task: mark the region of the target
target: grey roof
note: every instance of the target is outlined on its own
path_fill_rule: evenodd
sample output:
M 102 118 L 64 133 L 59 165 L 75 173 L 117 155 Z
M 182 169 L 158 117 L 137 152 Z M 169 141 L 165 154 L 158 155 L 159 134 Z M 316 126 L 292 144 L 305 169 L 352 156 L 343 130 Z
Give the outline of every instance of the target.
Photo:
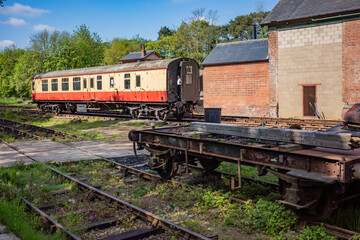
M 346 12 L 360 11 L 360 0 L 280 0 L 276 6 L 272 10 L 263 21 L 262 24 L 268 24 L 272 22 L 278 22 L 310 18 L 320 16 L 338 14 Z
M 223 43 L 217 44 L 213 50 L 203 62 L 202 64 L 203 66 L 208 65 L 212 65 L 227 64 L 247 62 L 262 61 L 268 60 L 268 39 L 256 39 L 258 40 L 239 41 L 235 42 Z
M 38 78 L 50 78 L 59 77 L 72 76 L 85 75 L 105 73 L 121 72 L 128 71 L 136 70 L 155 69 L 167 68 L 170 63 L 178 59 L 179 58 L 174 59 L 154 60 L 152 61 L 138 62 L 122 64 L 103 66 L 92 67 L 75 69 L 67 70 L 62 70 L 42 73 L 36 74 L 32 77 L 33 79 Z
M 146 51 L 146 53 L 144 57 L 143 55 L 142 57 L 141 52 L 133 52 L 129 54 L 121 59 L 120 60 L 120 61 L 129 60 L 134 60 L 146 58 L 146 57 L 155 52 L 154 50 L 149 50 L 151 51 Z

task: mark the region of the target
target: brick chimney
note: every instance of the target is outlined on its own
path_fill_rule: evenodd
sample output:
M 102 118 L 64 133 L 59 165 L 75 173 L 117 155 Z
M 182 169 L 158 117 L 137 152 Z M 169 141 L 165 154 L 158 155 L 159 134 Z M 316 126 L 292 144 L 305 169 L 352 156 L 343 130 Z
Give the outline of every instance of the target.
M 141 55 L 143 58 L 146 54 L 146 52 L 144 44 L 142 44 L 142 48 Z

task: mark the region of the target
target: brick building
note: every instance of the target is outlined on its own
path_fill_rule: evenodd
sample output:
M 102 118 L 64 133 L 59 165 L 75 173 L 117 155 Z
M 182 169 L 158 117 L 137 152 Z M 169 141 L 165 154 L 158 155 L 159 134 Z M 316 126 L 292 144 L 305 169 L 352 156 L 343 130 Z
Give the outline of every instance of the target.
M 313 117 L 315 105 L 320 115 L 324 115 L 328 119 L 340 119 L 347 110 L 355 103 L 360 103 L 360 0 L 304 0 L 300 1 L 286 0 L 280 0 L 279 2 L 261 24 L 269 26 L 269 83 L 270 115 L 282 117 Z
M 202 64 L 203 68 L 203 86 L 204 108 L 222 108 L 222 115 L 243 116 L 269 116 L 270 105 L 268 59 L 268 43 L 267 39 L 254 40 L 224 43 L 218 44 L 205 60 Z

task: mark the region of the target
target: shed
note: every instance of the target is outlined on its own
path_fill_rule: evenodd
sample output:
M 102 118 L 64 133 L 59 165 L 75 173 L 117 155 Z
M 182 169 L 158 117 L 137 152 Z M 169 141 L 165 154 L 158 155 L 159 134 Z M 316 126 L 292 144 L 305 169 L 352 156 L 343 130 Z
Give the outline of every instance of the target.
M 268 43 L 267 39 L 254 39 L 256 40 L 240 41 L 216 44 L 216 46 L 206 59 L 202 62 L 203 70 L 203 74 L 204 108 L 222 108 L 222 115 L 251 116 L 269 116 L 269 110 L 268 63 Z

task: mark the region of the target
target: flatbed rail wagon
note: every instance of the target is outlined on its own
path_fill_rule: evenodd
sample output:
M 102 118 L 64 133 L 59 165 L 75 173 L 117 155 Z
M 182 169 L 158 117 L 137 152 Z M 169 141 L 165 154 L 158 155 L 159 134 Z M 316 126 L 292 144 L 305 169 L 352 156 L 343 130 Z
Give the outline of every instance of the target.
M 206 170 L 210 172 L 217 168 L 222 161 L 238 164 L 239 186 L 241 186 L 241 165 L 247 165 L 257 167 L 260 176 L 270 172 L 279 178 L 280 191 L 283 197 L 280 202 L 295 210 L 300 217 L 314 221 L 323 219 L 330 215 L 340 202 L 360 196 L 360 161 L 359 134 L 357 130 L 350 131 L 345 124 L 327 132 L 291 129 L 252 127 L 210 123 L 191 123 L 191 125 L 158 129 L 135 131 L 129 132 L 129 139 L 136 144 L 138 149 L 146 148 L 150 153 L 149 164 L 151 169 L 155 170 L 164 178 L 169 179 L 176 175 L 179 164 L 187 165 L 199 162 Z

